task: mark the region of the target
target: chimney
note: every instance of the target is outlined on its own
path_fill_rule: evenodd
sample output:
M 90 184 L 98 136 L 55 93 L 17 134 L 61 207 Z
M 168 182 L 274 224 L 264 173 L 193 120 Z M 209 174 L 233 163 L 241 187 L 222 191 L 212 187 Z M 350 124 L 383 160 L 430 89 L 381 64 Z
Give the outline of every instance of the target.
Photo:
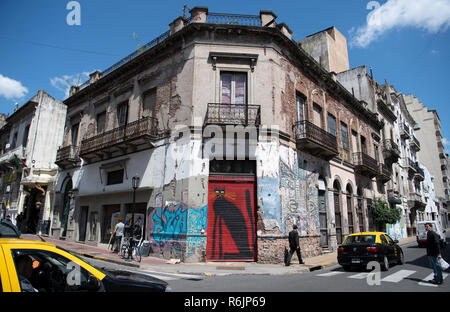
M 185 18 L 181 16 L 177 18 L 173 21 L 173 22 L 169 24 L 170 28 L 170 35 L 171 35 L 179 31 L 188 24 L 188 20 Z
M 94 72 L 89 75 L 90 78 L 89 83 L 91 84 L 95 82 L 101 78 L 102 74 L 101 72 L 97 70 L 97 71 Z
M 189 12 L 191 15 L 191 23 L 206 23 L 206 21 L 208 13 L 208 8 L 206 7 L 193 7 Z
M 276 25 L 276 21 L 277 15 L 275 14 L 271 11 L 267 11 L 261 10 L 260 12 L 261 26 L 264 27 L 275 27 Z
M 279 29 L 280 29 L 283 34 L 287 37 L 292 40 L 292 33 L 293 33 L 289 28 L 284 22 L 283 22 L 275 26 Z
M 80 87 L 79 89 L 79 86 L 71 86 L 69 92 L 69 97 L 70 97 L 79 91 Z

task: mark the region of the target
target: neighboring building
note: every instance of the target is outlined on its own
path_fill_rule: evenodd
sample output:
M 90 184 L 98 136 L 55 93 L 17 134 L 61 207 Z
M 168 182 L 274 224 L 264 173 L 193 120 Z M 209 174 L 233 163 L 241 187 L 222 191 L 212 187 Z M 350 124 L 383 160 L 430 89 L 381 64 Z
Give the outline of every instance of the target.
M 434 178 L 434 182 L 440 218 L 444 227 L 448 226 L 447 209 L 450 202 L 450 190 L 447 157 L 444 150 L 443 137 L 441 131 L 441 122 L 438 114 L 436 110 L 430 110 L 420 101 L 414 95 L 405 95 L 405 101 L 406 107 L 410 113 L 417 122 L 419 127 L 416 131 L 418 140 L 423 147 L 419 153 L 421 161 L 430 171 Z
M 259 16 L 209 13 L 207 8 L 195 7 L 189 19 L 179 17 L 170 24 L 170 30 L 104 72 L 94 72 L 87 83 L 71 89 L 70 97 L 64 101 L 68 109 L 64 139 L 57 156 L 59 170 L 54 203 L 51 236 L 106 246 L 118 218 L 142 217 L 145 230 L 145 238 L 150 242 L 152 255 L 168 258 L 180 258 L 184 261 L 237 261 L 282 262 L 289 232 L 293 224 L 298 224 L 303 255 L 307 257 L 319 255 L 328 250 L 335 250 L 346 234 L 373 228 L 368 210 L 371 199 L 378 193 L 377 180 L 383 160 L 380 132 L 384 124 L 335 79 L 335 75 L 326 71 L 291 38 L 292 31 L 283 23 L 276 23 L 276 15 L 269 11 L 261 11 Z M 139 177 L 134 206 L 132 177 Z
M 56 151 L 62 140 L 66 110 L 66 106 L 61 102 L 53 98 L 44 91 L 40 91 L 6 119 L 6 123 L 0 131 L 0 146 L 1 150 L 0 161 L 1 188 L 2 204 L 14 222 L 17 215 L 23 211 L 25 217 L 21 230 L 25 233 L 48 233 L 51 207 L 54 191 L 54 185 L 58 168 L 55 164 Z

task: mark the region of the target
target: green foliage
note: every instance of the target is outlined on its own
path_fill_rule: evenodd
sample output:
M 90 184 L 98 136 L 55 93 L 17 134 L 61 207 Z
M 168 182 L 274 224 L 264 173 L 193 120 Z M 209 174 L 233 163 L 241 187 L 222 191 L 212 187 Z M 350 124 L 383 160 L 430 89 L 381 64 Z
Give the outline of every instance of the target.
M 385 200 L 380 198 L 374 198 L 373 203 L 372 210 L 373 208 L 373 217 L 375 222 L 383 224 L 394 224 L 401 219 L 401 210 L 397 208 L 391 208 Z

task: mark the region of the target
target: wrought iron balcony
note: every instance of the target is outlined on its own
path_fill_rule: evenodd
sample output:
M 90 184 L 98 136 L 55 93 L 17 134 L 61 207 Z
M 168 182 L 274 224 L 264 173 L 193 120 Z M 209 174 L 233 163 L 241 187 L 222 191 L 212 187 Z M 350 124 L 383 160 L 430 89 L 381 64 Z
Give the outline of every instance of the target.
M 413 135 L 412 137 L 411 135 L 410 142 L 410 147 L 417 152 L 420 151 L 420 143 L 417 138 Z
M 392 173 L 390 169 L 384 164 L 380 163 L 379 166 L 379 170 L 377 178 L 383 183 L 384 183 L 388 182 L 391 178 L 391 173 Z
M 364 153 L 360 152 L 353 154 L 353 162 L 355 166 L 355 172 L 356 172 L 367 177 L 372 178 L 378 175 L 379 169 L 377 160 Z
M 297 148 L 304 151 L 316 156 L 329 160 L 338 155 L 339 154 L 336 136 L 331 134 L 312 123 L 306 120 L 296 122 L 293 126 L 293 129 L 295 136 L 297 144 Z
M 400 128 L 400 136 L 404 139 L 408 139 L 410 138 L 409 127 L 409 126 L 405 124 L 401 124 L 403 125 Z
M 161 137 L 161 133 L 158 129 L 157 119 L 150 117 L 146 117 L 128 124 L 97 135 L 84 140 L 81 142 L 80 157 L 89 160 L 96 157 L 102 158 L 116 152 L 126 152 L 128 148 L 135 149 L 140 145 L 149 144 L 151 147 L 153 141 Z
M 72 166 L 77 163 L 80 159 L 79 158 L 79 147 L 77 146 L 70 145 L 68 146 L 60 147 L 57 152 L 55 163 L 57 165 L 62 168 L 66 168 L 67 167 Z
M 409 193 L 408 202 L 408 206 L 412 209 L 416 209 L 422 211 L 425 209 L 426 203 L 423 202 L 422 199 L 421 195 L 415 192 L 411 192 Z
M 250 125 L 254 126 L 258 126 L 261 124 L 260 115 L 260 105 L 240 104 L 233 104 L 213 103 L 209 103 L 208 106 L 205 121 L 205 125 L 211 124 L 218 125 L 242 125 L 246 126 Z
M 416 179 L 419 181 L 424 181 L 424 170 L 420 168 L 417 162 L 414 165 L 415 170 L 414 177 Z
M 395 162 L 397 162 L 400 156 L 400 150 L 397 144 L 391 139 L 386 139 L 384 142 L 384 148 L 385 158 L 389 158 L 393 160 Z

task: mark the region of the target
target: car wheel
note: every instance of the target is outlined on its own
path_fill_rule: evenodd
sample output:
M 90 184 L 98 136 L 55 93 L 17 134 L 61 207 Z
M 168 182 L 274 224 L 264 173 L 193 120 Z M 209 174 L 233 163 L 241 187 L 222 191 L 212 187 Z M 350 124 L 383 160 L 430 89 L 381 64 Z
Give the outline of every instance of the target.
M 383 258 L 383 262 L 381 263 L 381 267 L 382 271 L 388 271 L 389 269 L 389 261 L 387 257 L 388 256 L 384 256 Z
M 404 255 L 402 251 L 401 250 L 399 255 L 398 262 L 399 265 L 403 265 L 404 263 Z

